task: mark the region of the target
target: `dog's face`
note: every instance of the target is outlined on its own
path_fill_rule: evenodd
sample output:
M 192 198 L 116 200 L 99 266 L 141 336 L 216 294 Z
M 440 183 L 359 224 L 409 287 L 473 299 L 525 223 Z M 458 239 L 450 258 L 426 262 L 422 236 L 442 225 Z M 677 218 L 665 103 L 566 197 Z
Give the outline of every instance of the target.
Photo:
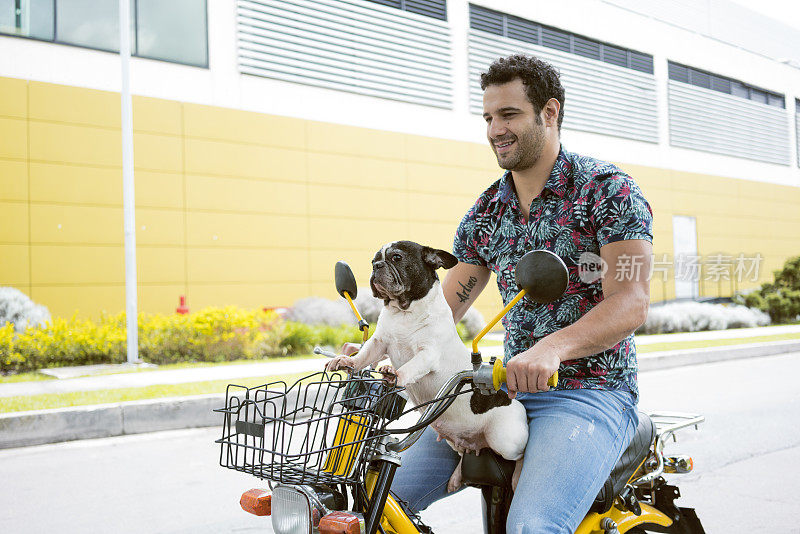
M 442 267 L 448 269 L 456 265 L 458 261 L 453 255 L 443 250 L 435 249 L 409 241 L 396 241 L 383 246 L 376 254 L 372 262 L 373 270 L 370 283 L 374 296 L 384 299 L 385 305 L 394 300 L 403 311 L 414 301 L 425 297 L 438 278 L 435 270 Z

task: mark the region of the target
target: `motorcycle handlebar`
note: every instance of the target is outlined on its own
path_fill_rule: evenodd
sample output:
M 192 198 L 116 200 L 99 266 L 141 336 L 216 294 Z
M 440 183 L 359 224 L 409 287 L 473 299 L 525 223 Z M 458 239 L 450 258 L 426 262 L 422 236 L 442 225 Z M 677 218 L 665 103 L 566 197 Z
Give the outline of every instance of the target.
M 417 441 L 424 431 L 426 427 L 442 415 L 447 408 L 453 403 L 456 397 L 450 395 L 456 388 L 462 384 L 472 380 L 474 373 L 473 371 L 462 371 L 452 376 L 440 389 L 436 396 L 438 400 L 428 406 L 420 420 L 416 425 L 407 429 L 389 431 L 392 433 L 406 433 L 410 431 L 412 432 L 400 441 L 387 444 L 387 449 L 394 452 L 401 452 L 407 449 Z
M 477 389 L 487 393 L 499 390 L 502 384 L 506 382 L 506 370 L 502 364 L 502 360 L 497 359 L 491 367 L 484 364 L 473 370 L 462 371 L 452 376 L 440 389 L 436 396 L 437 400 L 428 406 L 417 424 L 409 428 L 388 431 L 392 434 L 403 434 L 411 432 L 408 436 L 397 442 L 390 443 L 386 446 L 390 451 L 399 452 L 405 450 L 415 443 L 423 433 L 424 429 L 444 413 L 455 400 L 458 393 L 452 393 L 463 384 L 469 382 L 473 382 Z M 548 386 L 555 387 L 558 380 L 558 371 L 548 381 Z

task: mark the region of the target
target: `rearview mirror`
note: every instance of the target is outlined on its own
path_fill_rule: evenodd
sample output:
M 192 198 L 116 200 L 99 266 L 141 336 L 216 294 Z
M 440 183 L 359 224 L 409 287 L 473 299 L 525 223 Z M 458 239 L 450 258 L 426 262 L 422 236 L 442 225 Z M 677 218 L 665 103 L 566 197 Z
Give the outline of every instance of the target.
M 348 264 L 342 261 L 338 261 L 335 266 L 335 283 L 337 291 L 343 298 L 346 298 L 344 293 L 347 292 L 351 299 L 355 299 L 357 295 L 357 285 L 352 271 Z
M 526 290 L 526 296 L 536 303 L 545 304 L 555 301 L 562 296 L 568 285 L 568 272 L 566 266 L 559 256 L 547 250 L 535 250 L 525 254 L 518 263 L 515 272 L 515 277 L 518 288 Z

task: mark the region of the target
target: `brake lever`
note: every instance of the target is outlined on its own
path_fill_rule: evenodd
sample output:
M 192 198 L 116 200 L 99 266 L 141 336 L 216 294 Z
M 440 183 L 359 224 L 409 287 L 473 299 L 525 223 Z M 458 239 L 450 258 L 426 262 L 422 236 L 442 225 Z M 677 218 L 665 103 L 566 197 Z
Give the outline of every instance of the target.
M 325 356 L 329 358 L 334 358 L 338 355 L 330 351 L 325 350 L 319 347 L 315 347 L 313 350 L 314 354 L 324 355 Z

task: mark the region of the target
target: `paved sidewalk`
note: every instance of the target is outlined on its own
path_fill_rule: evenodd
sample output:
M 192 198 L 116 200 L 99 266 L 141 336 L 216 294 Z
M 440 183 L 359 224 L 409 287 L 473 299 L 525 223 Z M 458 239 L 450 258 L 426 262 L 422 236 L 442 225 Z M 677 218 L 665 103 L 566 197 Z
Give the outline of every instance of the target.
M 645 336 L 636 336 L 636 345 L 642 345 L 671 342 L 698 341 L 755 337 L 786 334 L 800 333 L 800 325 L 782 325 L 762 327 L 731 329 L 710 331 L 649 335 Z
M 308 372 L 321 371 L 328 359 L 323 357 L 297 360 L 284 360 L 270 361 L 248 364 L 235 364 L 183 369 L 134 372 L 74 378 L 0 384 L 0 397 L 54 393 L 135 387 L 144 387 L 152 385 L 174 384 L 264 376 L 264 377 Z

